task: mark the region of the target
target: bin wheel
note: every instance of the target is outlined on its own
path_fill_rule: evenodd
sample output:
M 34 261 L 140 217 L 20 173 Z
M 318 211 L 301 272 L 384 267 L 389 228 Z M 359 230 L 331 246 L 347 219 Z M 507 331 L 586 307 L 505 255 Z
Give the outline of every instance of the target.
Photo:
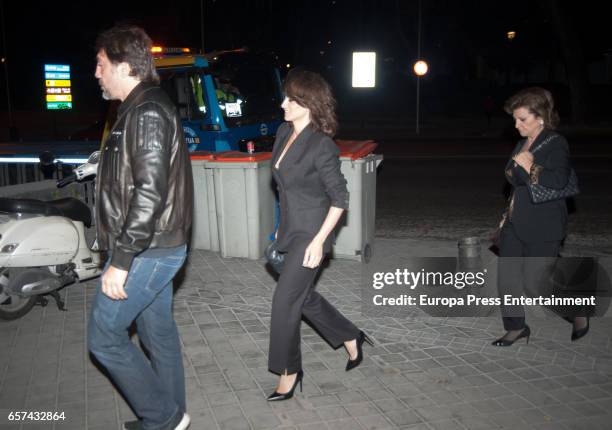
M 367 263 L 369 263 L 370 260 L 372 255 L 372 250 L 370 245 L 368 244 L 366 244 L 363 249 L 361 253 L 362 257 L 362 262 Z

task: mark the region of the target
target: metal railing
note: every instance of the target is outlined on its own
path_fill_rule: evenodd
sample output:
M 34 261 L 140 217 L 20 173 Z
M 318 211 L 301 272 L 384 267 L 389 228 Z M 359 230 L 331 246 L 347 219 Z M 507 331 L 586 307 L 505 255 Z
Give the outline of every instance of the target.
M 32 182 L 36 182 L 51 179 L 61 179 L 70 174 L 75 166 L 75 164 L 59 163 L 45 166 L 40 163 L 10 163 L 2 162 L 0 165 L 0 187 L 12 185 L 17 185 Z

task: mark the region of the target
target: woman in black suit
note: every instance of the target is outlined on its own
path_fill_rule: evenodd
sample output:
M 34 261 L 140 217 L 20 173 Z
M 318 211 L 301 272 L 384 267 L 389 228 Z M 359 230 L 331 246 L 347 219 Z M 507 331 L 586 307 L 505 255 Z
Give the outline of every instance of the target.
M 569 150 L 566 139 L 554 131 L 558 121 L 558 116 L 554 109 L 554 103 L 551 93 L 543 88 L 534 87 L 522 90 L 507 100 L 504 109 L 515 119 L 515 126 L 523 138 L 515 148 L 505 170 L 506 178 L 512 187 L 509 209 L 500 232 L 498 287 L 501 300 L 507 294 L 517 297 L 524 294 L 522 278 L 527 288 L 541 294 L 545 286 L 540 284 L 547 266 L 558 256 L 562 241 L 566 235 L 567 219 L 567 209 L 565 199 L 561 199 L 537 204 L 532 202 L 527 184 L 536 183 L 552 189 L 563 189 L 568 183 L 570 171 Z M 506 334 L 492 343 L 496 346 L 509 346 L 521 338 L 530 338 L 530 328 L 525 322 L 523 306 L 506 306 L 502 304 L 501 308 Z M 573 322 L 572 341 L 582 337 L 588 330 L 588 319 L 583 316 L 568 319 Z
M 300 344 L 300 326 L 303 317 L 335 348 L 344 345 L 349 355 L 346 371 L 360 365 L 363 356 L 361 347 L 364 341 L 370 342 L 366 335 L 314 290 L 314 281 L 324 257 L 331 249 L 334 229 L 344 210 L 348 209 L 348 193 L 345 179 L 340 170 L 339 151 L 331 136 L 336 132 L 335 102 L 329 86 L 321 76 L 313 72 L 297 69 L 289 73 L 284 83 L 285 98 L 282 105 L 286 122 L 278 129 L 272 156 L 273 176 L 278 186 L 281 212 L 277 241 L 278 250 L 285 253 L 284 269 L 280 275 L 272 304 L 269 355 L 269 370 L 281 376 L 277 388 L 267 399 L 273 401 L 291 398 L 297 385 L 303 378 Z

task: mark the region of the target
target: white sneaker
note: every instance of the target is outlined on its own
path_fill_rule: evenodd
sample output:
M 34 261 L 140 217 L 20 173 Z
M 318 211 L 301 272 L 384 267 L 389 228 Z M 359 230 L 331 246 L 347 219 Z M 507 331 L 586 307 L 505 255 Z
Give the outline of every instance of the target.
M 190 425 L 190 416 L 186 413 L 185 412 L 182 419 L 179 423 L 175 428 L 174 430 L 186 430 Z
M 123 425 L 123 430 L 142 430 L 142 425 L 140 420 L 135 420 L 133 421 L 125 422 Z M 179 423 L 173 430 L 184 430 L 188 428 L 190 424 L 190 416 L 185 412 L 182 419 Z

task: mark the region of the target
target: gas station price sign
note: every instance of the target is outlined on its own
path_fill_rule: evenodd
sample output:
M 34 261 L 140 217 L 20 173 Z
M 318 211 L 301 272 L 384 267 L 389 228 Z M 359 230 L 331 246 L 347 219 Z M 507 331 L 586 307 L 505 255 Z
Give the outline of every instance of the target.
M 45 92 L 46 105 L 48 110 L 53 110 L 72 109 L 72 99 L 70 73 L 70 65 L 48 64 L 44 64 Z

